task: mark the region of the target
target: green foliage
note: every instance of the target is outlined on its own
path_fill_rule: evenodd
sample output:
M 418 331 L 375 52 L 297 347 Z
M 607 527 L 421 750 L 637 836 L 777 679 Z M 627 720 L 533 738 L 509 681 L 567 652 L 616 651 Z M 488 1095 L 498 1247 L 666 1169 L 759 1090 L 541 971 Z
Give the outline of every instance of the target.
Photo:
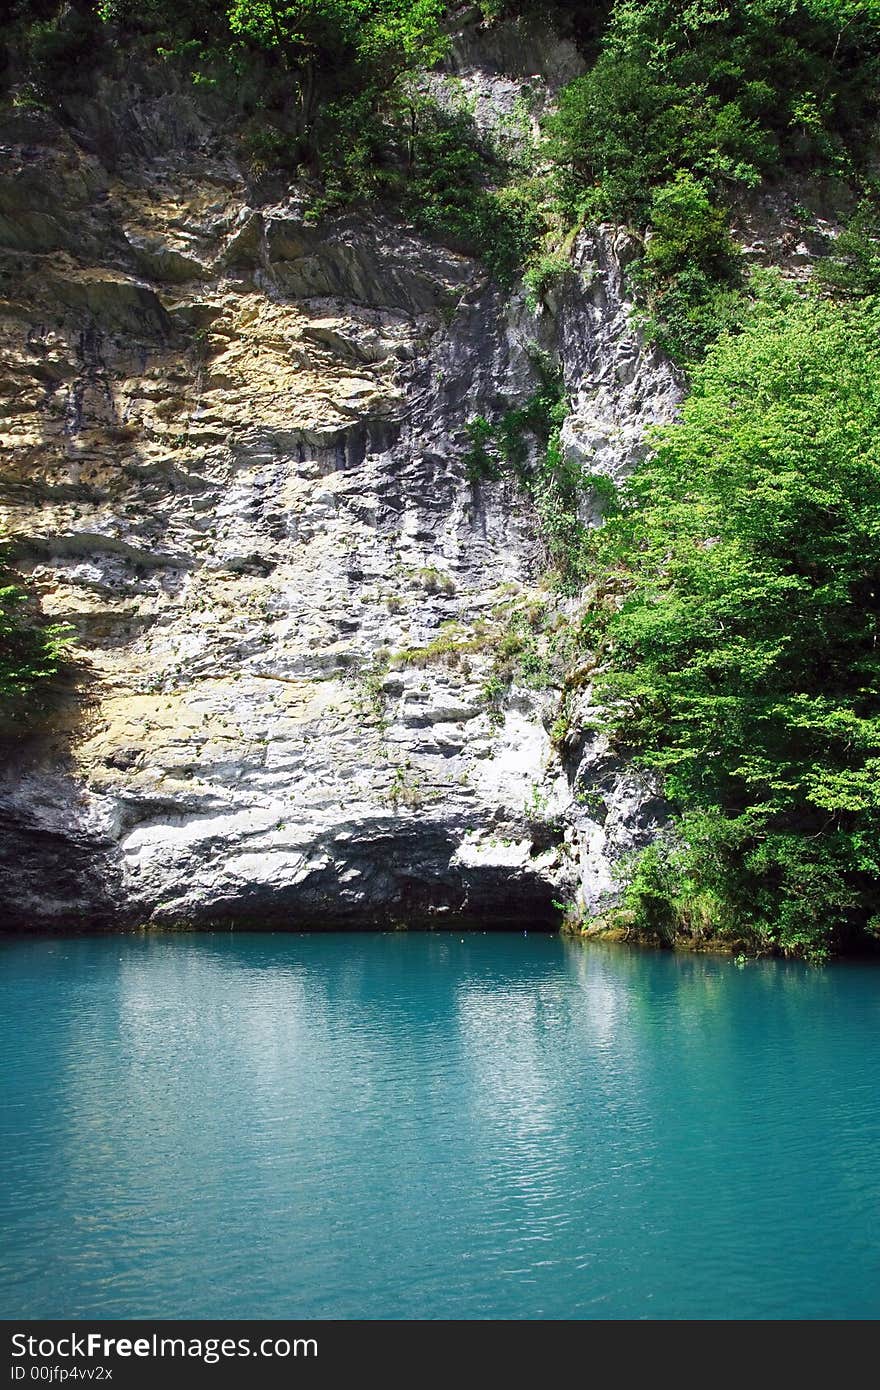
M 480 416 L 471 419 L 466 427 L 470 443 L 464 457 L 467 478 L 475 487 L 480 481 L 514 477 L 535 507 L 547 553 L 560 586 L 569 593 L 579 588 L 585 526 L 579 515 L 579 500 L 593 481 L 574 460 L 566 457 L 560 442 L 560 429 L 568 410 L 562 379 L 548 358 L 536 351 L 533 360 L 539 379 L 539 387 L 523 405 L 506 410 L 494 424 Z
M 562 217 L 611 218 L 650 232 L 643 264 L 632 277 L 646 311 L 648 335 L 682 365 L 696 362 L 721 331 L 736 326 L 743 316 L 741 271 L 727 229 L 728 205 L 735 193 L 787 168 L 857 178 L 877 115 L 880 86 L 880 5 L 847 0 L 710 0 L 684 5 L 668 0 L 617 0 L 592 69 L 562 90 L 557 112 L 545 124 L 557 206 Z M 845 275 L 874 274 L 869 252 L 849 238 L 840 245 Z
M 483 687 L 483 700 L 493 722 L 502 722 L 505 699 L 512 683 L 534 690 L 562 689 L 570 663 L 573 659 L 576 636 L 572 626 L 547 599 L 533 595 L 524 602 L 511 605 L 509 600 L 496 611 L 496 616 L 504 619 L 503 629 L 486 638 L 485 646 L 493 650 L 492 666 Z
M 408 160 L 400 200 L 403 211 L 420 230 L 436 236 L 464 251 L 479 254 L 500 284 L 510 285 L 535 245 L 545 226 L 538 207 L 538 190 L 529 183 L 505 186 L 510 169 L 504 156 L 479 135 L 471 113 L 465 108 L 445 109 L 423 97 L 409 101 Z
M 557 413 L 545 450 L 529 483 L 529 491 L 537 511 L 542 536 L 560 588 L 567 593 L 576 593 L 583 581 L 582 560 L 586 527 L 579 514 L 579 503 L 587 485 L 587 480 L 579 463 L 565 455 L 561 445 L 560 432 L 561 421 Z
M 527 181 L 515 186 L 507 183 L 512 168 L 506 155 L 479 134 L 471 111 L 463 104 L 446 109 L 411 84 L 402 84 L 378 104 L 373 93 L 342 99 L 323 110 L 316 164 L 324 190 L 311 209 L 313 219 L 344 207 L 363 202 L 382 202 L 399 212 L 424 233 L 466 253 L 479 256 L 501 285 L 510 286 L 544 228 L 534 187 Z
M 371 92 L 347 96 L 322 105 L 312 161 L 312 172 L 317 175 L 320 191 L 315 193 L 306 219 L 315 223 L 326 215 L 354 206 L 398 199 L 403 181 L 402 174 L 390 157 L 399 115 L 398 106 L 389 98 L 379 107 Z M 279 159 L 267 159 L 269 167 L 278 167 Z M 295 156 L 299 147 L 289 145 L 290 150 Z M 255 125 L 257 133 L 264 127 L 258 121 Z
M 723 226 L 731 194 L 787 167 L 851 175 L 876 115 L 880 73 L 880 7 L 869 0 L 707 0 L 682 6 L 671 0 L 622 0 L 585 7 L 572 0 L 482 0 L 484 21 L 517 24 L 526 45 L 533 22 L 563 19 L 592 65 L 561 93 L 558 110 L 547 122 L 544 152 L 550 179 L 528 176 L 509 141 L 479 136 L 470 111 L 429 100 L 412 75 L 435 66 L 448 49 L 448 33 L 463 15 L 441 0 L 103 0 L 11 0 L 6 75 L 16 104 L 50 108 L 60 93 L 88 80 L 89 54 L 150 50 L 178 64 L 228 108 L 257 174 L 286 169 L 316 181 L 312 218 L 355 202 L 385 202 L 429 234 L 482 258 L 500 284 L 510 285 L 527 264 L 526 289 L 533 306 L 567 270 L 560 254 L 536 255 L 546 224 L 546 184 L 562 218 L 609 217 L 653 229 L 641 278 L 649 324 L 658 343 L 684 363 L 694 361 L 718 332 L 737 321 L 738 271 Z M 874 274 L 861 230 L 853 228 L 840 242 L 838 289 L 848 275 Z
M 646 293 L 647 313 L 644 322 L 646 340 L 655 343 L 678 364 L 688 366 L 701 358 L 710 344 L 725 330 L 734 330 L 744 318 L 746 307 L 740 286 L 716 279 L 711 273 L 695 268 L 682 271 L 665 282 L 653 283 L 649 276 L 639 277 L 638 282 Z
M 238 78 L 259 74 L 262 90 L 256 102 L 264 120 L 288 146 L 290 162 L 314 163 L 325 138 L 335 132 L 338 116 L 351 105 L 372 117 L 381 98 L 395 91 L 406 72 L 434 65 L 448 48 L 441 23 L 446 7 L 440 0 L 229 0 L 224 6 L 201 0 L 105 0 L 99 10 L 103 19 L 149 35 L 161 55 L 184 61 L 199 82 L 220 83 L 234 105 Z
M 473 486 L 483 479 L 493 481 L 500 479 L 503 475 L 502 461 L 493 447 L 496 435 L 496 428 L 483 416 L 476 416 L 467 422 L 465 427 L 469 442 L 469 446 L 464 455 L 466 478 Z
M 455 595 L 455 582 L 449 574 L 439 570 L 433 566 L 422 567 L 418 572 L 418 578 L 425 591 L 432 594 L 442 593 L 448 596 Z
M 682 269 L 665 280 L 651 275 L 642 262 L 633 272 L 633 282 L 646 304 L 642 325 L 646 340 L 655 343 L 677 362 L 690 366 L 701 359 L 708 347 L 724 332 L 737 332 L 757 315 L 791 304 L 799 298 L 796 289 L 773 268 L 753 267 L 744 273 L 735 259 L 731 275 L 720 276 L 697 266 Z
M 880 210 L 875 199 L 865 199 L 849 224 L 836 240 L 833 251 L 819 262 L 815 269 L 814 282 L 818 288 L 835 297 L 857 298 L 880 293 Z
M 88 81 L 88 67 L 96 42 L 96 24 L 88 6 L 63 4 L 58 0 L 11 0 L 0 36 L 0 89 L 19 79 L 13 97 L 15 106 L 48 109 L 58 86 L 81 89 Z
M 825 0 L 715 0 L 683 5 L 671 0 L 617 0 L 592 70 L 566 87 L 547 129 L 557 174 L 557 195 L 567 212 L 644 223 L 653 191 L 685 169 L 718 193 L 738 186 L 752 186 L 786 162 L 806 168 L 847 169 L 853 149 L 876 114 L 880 55 L 880 8 L 874 3 Z
M 553 252 L 542 255 L 529 264 L 523 276 L 523 280 L 526 290 L 526 300 L 533 313 L 542 300 L 551 289 L 559 285 L 572 271 L 569 257 L 561 252 Z
M 230 114 L 255 176 L 282 171 L 309 179 L 313 193 L 311 220 L 362 202 L 387 204 L 428 234 L 481 259 L 501 285 L 511 285 L 546 228 L 540 208 L 542 190 L 526 178 L 521 143 L 501 131 L 494 142 L 481 135 L 465 100 L 432 100 L 412 75 L 433 68 L 448 50 L 449 6 L 438 0 L 230 0 L 223 6 L 200 0 L 110 0 L 81 13 L 51 0 L 18 0 L 13 76 L 17 76 L 16 103 L 47 106 L 76 84 L 71 74 L 89 51 L 149 51 L 183 69 L 209 98 Z
M 70 629 L 64 625 L 46 625 L 35 622 L 27 607 L 27 595 L 19 585 L 11 581 L 11 576 L 0 571 L 0 725 L 28 723 L 44 706 L 49 683 L 58 673 L 65 648 L 70 640 Z
M 707 187 L 686 170 L 679 170 L 673 180 L 655 190 L 650 207 L 651 234 L 643 260 L 633 279 L 641 289 L 648 305 L 647 335 L 679 363 L 698 359 L 723 328 L 733 326 L 740 311 L 742 278 L 739 253 L 729 233 L 726 213 L 711 201 Z
M 729 233 L 725 213 L 712 203 L 705 185 L 686 170 L 679 170 L 672 181 L 657 188 L 652 195 L 649 219 L 653 232 L 646 251 L 645 264 L 649 271 L 660 278 L 670 278 L 690 268 L 697 268 L 718 276 L 734 275 L 738 265 L 738 255 Z
M 658 433 L 655 452 L 624 489 L 619 513 L 591 538 L 590 562 L 606 600 L 595 604 L 582 637 L 602 650 L 606 671 L 600 683 L 616 742 L 661 777 L 678 816 L 675 845 L 654 849 L 634 877 L 629 902 L 653 930 L 664 913 L 682 929 L 698 917 L 704 931 L 743 932 L 764 946 L 818 957 L 876 917 L 880 908 L 880 471 L 880 302 L 870 299 L 843 309 L 814 298 L 756 314 L 738 337 L 723 335 L 695 376 L 680 422 Z
M 402 74 L 417 65 L 430 66 L 442 56 L 446 46 L 439 23 L 444 7 L 438 0 L 231 0 L 226 15 L 232 36 L 278 57 L 293 89 L 287 105 L 294 104 L 297 132 L 306 143 L 312 138 L 319 109 L 324 102 L 369 92 L 373 98 L 393 87 Z
M 539 363 L 541 382 L 537 391 L 521 406 L 507 409 L 494 424 L 482 416 L 473 417 L 465 427 L 471 444 L 465 455 L 468 479 L 475 483 L 483 479 L 493 480 L 512 475 L 525 487 L 529 481 L 529 437 L 547 445 L 556 423 L 554 412 L 558 412 L 563 399 L 560 380 L 552 368 Z

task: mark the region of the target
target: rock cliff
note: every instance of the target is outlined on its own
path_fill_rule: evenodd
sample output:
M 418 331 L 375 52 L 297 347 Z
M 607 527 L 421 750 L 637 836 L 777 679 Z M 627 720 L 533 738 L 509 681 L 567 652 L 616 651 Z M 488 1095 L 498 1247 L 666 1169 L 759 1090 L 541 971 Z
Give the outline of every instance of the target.
M 619 477 L 638 457 L 646 426 L 672 416 L 680 393 L 672 370 L 641 347 L 623 287 L 627 242 L 611 231 L 577 238 L 571 274 L 537 311 L 493 285 L 478 264 L 379 216 L 351 215 L 313 227 L 298 196 L 261 191 L 183 90 L 146 80 L 102 84 L 68 129 L 37 112 L 3 118 L 0 198 L 3 516 L 21 572 L 32 580 L 45 613 L 76 626 L 78 676 L 47 733 L 7 742 L 0 784 L 3 926 L 429 924 L 452 914 L 484 926 L 553 921 L 552 899 L 577 896 L 594 906 L 613 892 L 613 862 L 650 833 L 660 812 L 647 789 L 592 737 L 572 742 L 563 761 L 549 738 L 560 691 L 512 685 L 497 708 L 485 688 L 513 613 L 560 602 L 540 589 L 545 559 L 534 510 L 512 481 L 468 481 L 466 421 L 522 401 L 534 390 L 536 348 L 560 363 L 571 407 L 563 444 L 593 469 Z M 458 74 L 488 112 L 522 80 L 501 48 L 488 66 L 461 50 Z

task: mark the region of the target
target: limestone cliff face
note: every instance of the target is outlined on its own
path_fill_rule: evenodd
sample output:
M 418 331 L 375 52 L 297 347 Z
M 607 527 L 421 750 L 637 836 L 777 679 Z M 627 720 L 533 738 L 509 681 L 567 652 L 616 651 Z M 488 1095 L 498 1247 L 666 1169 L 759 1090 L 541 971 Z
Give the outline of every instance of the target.
M 76 625 L 79 679 L 48 734 L 7 744 L 0 783 L 2 926 L 181 924 L 319 925 L 441 922 L 452 912 L 485 924 L 546 921 L 552 898 L 577 893 L 593 905 L 613 891 L 612 867 L 620 851 L 650 835 L 658 810 L 640 781 L 614 765 L 599 740 L 582 741 L 563 764 L 548 736 L 560 692 L 512 687 L 498 716 L 483 690 L 509 617 L 540 583 L 544 553 L 531 507 L 511 482 L 471 484 L 465 475 L 466 422 L 525 399 L 535 387 L 534 346 L 559 356 L 572 406 L 563 440 L 595 469 L 619 475 L 635 461 L 648 423 L 671 418 L 680 392 L 670 369 L 643 350 L 631 326 L 621 277 L 626 245 L 612 234 L 579 237 L 572 276 L 537 314 L 518 293 L 504 297 L 477 264 L 378 217 L 352 216 L 313 228 L 296 196 L 262 198 L 181 92 L 141 85 L 100 89 L 74 131 L 27 113 L 3 121 L 2 250 L 2 504 L 20 570 L 36 585 L 44 612 Z M 511 85 L 496 69 L 465 68 L 471 85 Z

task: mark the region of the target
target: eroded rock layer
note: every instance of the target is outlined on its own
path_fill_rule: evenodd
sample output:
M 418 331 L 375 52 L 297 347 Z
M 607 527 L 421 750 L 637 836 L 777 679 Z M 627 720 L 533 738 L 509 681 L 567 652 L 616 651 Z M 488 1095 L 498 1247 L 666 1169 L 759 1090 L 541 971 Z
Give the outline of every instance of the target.
M 515 483 L 468 480 L 466 422 L 479 414 L 491 419 L 535 390 L 537 348 L 561 363 L 571 407 L 563 444 L 591 469 L 620 477 L 639 455 L 646 425 L 673 415 L 679 391 L 670 369 L 641 349 L 622 289 L 622 240 L 581 234 L 564 287 L 537 312 L 493 286 L 478 264 L 379 217 L 353 216 L 314 228 L 297 198 L 263 198 L 181 93 L 137 87 L 99 90 L 79 128 L 64 130 L 42 115 L 20 114 L 2 125 L 2 499 L 19 569 L 33 581 L 45 613 L 76 626 L 78 678 L 47 733 L 6 743 L 0 802 L 4 926 L 179 924 L 314 925 L 440 924 L 451 913 L 484 925 L 550 922 L 553 898 L 576 894 L 593 906 L 612 893 L 614 860 L 650 832 L 659 809 L 636 777 L 617 768 L 599 739 L 582 740 L 563 761 L 549 738 L 560 692 L 515 684 L 494 708 L 485 692 L 510 615 L 534 599 L 546 564 L 535 513 Z M 472 68 L 464 76 L 487 91 L 512 79 Z

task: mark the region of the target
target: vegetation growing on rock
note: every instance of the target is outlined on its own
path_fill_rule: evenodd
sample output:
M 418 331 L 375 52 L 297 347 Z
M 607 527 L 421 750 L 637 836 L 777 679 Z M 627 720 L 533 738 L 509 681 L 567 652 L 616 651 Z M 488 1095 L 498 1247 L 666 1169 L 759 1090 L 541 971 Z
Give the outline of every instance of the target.
M 27 723 L 44 706 L 52 678 L 57 676 L 69 637 L 69 629 L 61 624 L 46 624 L 35 620 L 27 592 L 4 567 L 0 553 L 0 732 Z
M 880 610 L 880 307 L 876 299 L 845 309 L 810 299 L 758 318 L 738 336 L 722 338 L 698 370 L 680 422 L 659 432 L 652 456 L 622 490 L 619 509 L 592 539 L 592 556 L 606 601 L 594 607 L 581 637 L 606 663 L 599 685 L 615 742 L 661 776 L 678 817 L 676 836 L 643 855 L 627 893 L 639 923 L 668 937 L 678 930 L 721 931 L 816 956 L 864 926 L 873 932 L 880 924 L 880 660 L 876 643 Z
M 481 24 L 532 24 L 552 18 L 578 45 L 585 72 L 562 88 L 536 136 L 529 109 L 516 139 L 504 140 L 477 122 L 473 103 L 437 78 L 464 12 L 439 0 L 104 0 L 15 0 L 5 38 L 2 85 L 13 110 L 65 110 L 83 97 L 93 68 L 118 69 L 128 51 L 167 65 L 223 117 L 256 186 L 299 190 L 312 223 L 345 209 L 375 208 L 481 261 L 500 289 L 518 288 L 517 314 L 540 327 L 573 287 L 569 253 L 578 227 L 601 220 L 626 225 L 635 256 L 627 271 L 645 337 L 678 363 L 692 388 L 679 423 L 656 434 L 650 455 L 619 495 L 562 441 L 568 397 L 553 359 L 534 355 L 531 388 L 479 404 L 458 461 L 472 491 L 509 479 L 535 512 L 545 544 L 549 584 L 587 610 L 577 632 L 553 628 L 560 611 L 513 615 L 486 680 L 485 701 L 500 714 L 514 672 L 526 687 L 563 683 L 564 669 L 597 654 L 604 727 L 616 749 L 660 778 L 674 812 L 671 832 L 630 864 L 626 910 L 646 934 L 727 937 L 818 959 L 839 945 L 877 933 L 880 920 L 880 671 L 875 648 L 880 606 L 880 418 L 880 195 L 873 170 L 880 84 L 880 5 L 871 0 L 708 0 L 683 6 L 667 0 L 624 0 L 592 7 L 483 0 Z M 813 272 L 786 279 L 746 257 L 734 231 L 751 197 L 787 182 L 801 189 L 820 183 L 845 225 Z M 58 669 L 64 632 L 34 622 L 20 585 L 0 586 L 0 706 L 8 710 L 38 697 Z M 486 643 L 447 626 L 434 640 L 399 652 L 402 667 L 459 662 Z M 418 571 L 423 592 L 453 596 L 455 581 L 432 565 Z M 388 654 L 364 679 L 368 701 L 380 714 Z M 598 490 L 606 526 L 590 530 L 586 499 Z M 570 703 L 552 736 L 565 744 Z M 391 799 L 404 800 L 403 773 Z
M 682 6 L 670 0 L 618 0 L 603 36 L 599 56 L 589 71 L 566 87 L 547 126 L 557 202 L 562 214 L 626 221 L 650 235 L 641 281 L 658 341 L 682 361 L 695 361 L 715 334 L 729 323 L 740 270 L 725 226 L 729 207 L 743 191 L 790 174 L 841 179 L 876 195 L 869 156 L 880 99 L 880 5 L 851 0 L 729 0 Z
M 433 0 L 238 0 L 216 5 L 207 0 L 76 0 L 14 0 L 5 51 L 5 83 L 17 103 L 56 107 L 83 81 L 83 58 L 109 62 L 133 45 L 172 64 L 228 111 L 257 173 L 277 169 L 311 183 L 314 217 L 348 204 L 378 201 L 396 209 L 424 231 L 481 256 L 499 281 L 509 285 L 528 264 L 530 292 L 563 269 L 558 249 L 571 222 L 596 218 L 628 223 L 649 241 L 639 283 L 657 342 L 685 363 L 694 360 L 735 314 L 742 273 L 726 228 L 730 206 L 741 192 L 790 172 L 838 178 L 875 197 L 868 153 L 880 92 L 880 8 L 871 0 L 712 0 L 684 7 L 669 0 L 625 0 L 586 8 L 569 3 L 482 3 L 483 24 L 518 22 L 524 49 L 534 22 L 556 22 L 579 43 L 588 71 L 564 87 L 535 147 L 526 132 L 511 148 L 478 128 L 468 103 L 438 98 L 422 75 L 448 58 L 451 34 L 466 16 L 460 6 Z

